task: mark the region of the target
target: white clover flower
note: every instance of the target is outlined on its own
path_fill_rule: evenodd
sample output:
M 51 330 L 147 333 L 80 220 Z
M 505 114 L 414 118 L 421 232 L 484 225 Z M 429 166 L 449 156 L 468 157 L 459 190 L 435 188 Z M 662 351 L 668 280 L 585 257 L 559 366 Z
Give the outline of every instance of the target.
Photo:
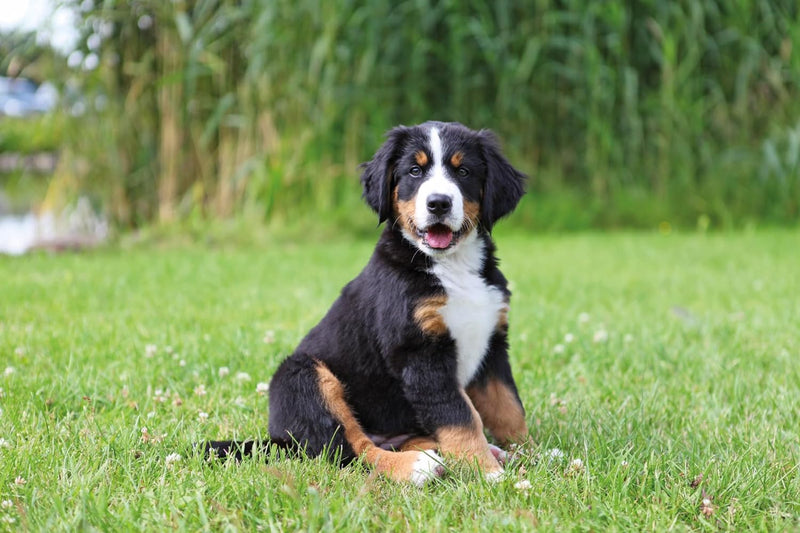
M 244 372 L 237 372 L 236 376 L 235 377 L 237 381 L 245 382 L 250 381 L 251 381 L 251 377 L 248 373 Z
M 16 356 L 21 356 L 25 354 L 25 348 L 23 347 L 17 347 L 14 352 Z
M 186 362 L 184 359 L 181 359 L 178 364 L 179 364 L 180 367 L 185 367 L 187 363 Z
M 16 369 L 13 367 L 9 366 L 5 368 L 4 372 L 4 376 L 8 377 L 9 376 L 10 376 L 16 372 Z
M 602 329 L 595 331 L 593 338 L 593 342 L 596 343 L 606 343 L 609 337 L 607 331 L 603 329 Z
M 209 414 L 207 412 L 201 411 L 198 414 L 198 416 L 199 420 L 204 422 L 205 421 L 209 418 Z
M 13 502 L 10 500 L 4 500 L 0 503 L 0 507 L 1 507 L 4 509 L 10 509 L 12 506 L 13 508 Z
M 229 368 L 227 366 L 223 366 L 218 369 L 218 374 L 220 378 L 227 376 L 230 372 Z
M 701 503 L 700 510 L 702 514 L 706 517 L 711 517 L 715 513 L 716 509 L 712 502 L 713 498 L 709 497 L 705 493 Z
M 271 344 L 275 342 L 275 332 L 272 330 L 267 330 L 263 338 L 263 342 L 266 344 Z
M 194 388 L 194 394 L 200 396 L 205 396 L 207 393 L 206 389 L 204 384 L 201 384 Z
M 8 448 L 10 447 L 10 443 L 4 438 L 0 438 L 0 448 Z
M 173 352 L 173 348 L 171 345 L 167 345 L 164 349 L 167 354 L 171 354 Z
M 1 518 L 0 519 L 3 523 L 9 524 L 13 524 L 17 521 L 14 517 L 6 515 Z
M 578 321 L 580 324 L 584 324 L 589 322 L 590 320 L 590 316 L 589 314 L 585 312 L 581 312 L 578 316 Z
M 153 344 L 147 344 L 145 347 L 145 357 L 147 358 L 151 358 L 156 354 L 157 350 L 157 346 Z
M 162 441 L 166 437 L 166 433 L 159 435 L 153 435 L 149 433 L 147 427 L 142 427 L 141 432 L 141 441 L 145 443 L 158 443 Z
M 172 465 L 172 464 L 180 462 L 182 459 L 181 455 L 177 453 L 172 453 L 168 455 L 167 455 L 165 459 L 165 463 L 168 465 Z
M 269 392 L 269 384 L 264 382 L 259 382 L 256 387 L 256 391 L 259 395 L 263 395 Z
M 530 481 L 526 479 L 524 479 L 514 484 L 514 487 L 519 490 L 526 491 L 530 490 L 532 487 L 532 485 Z
M 564 452 L 558 448 L 551 448 L 547 453 L 548 457 L 551 459 L 560 459 L 564 457 Z
M 569 465 L 569 469 L 568 473 L 573 474 L 579 474 L 583 472 L 585 468 L 583 461 L 580 458 L 576 458 L 571 461 Z
M 564 337 L 564 342 L 567 344 L 574 342 L 575 338 L 573 334 L 571 333 L 566 333 Z
M 21 476 L 17 476 L 15 479 L 14 483 L 19 486 L 22 486 L 26 484 L 27 482 L 27 480 Z
M 565 346 L 562 344 L 556 344 L 553 349 L 553 352 L 557 354 L 561 354 L 565 352 Z

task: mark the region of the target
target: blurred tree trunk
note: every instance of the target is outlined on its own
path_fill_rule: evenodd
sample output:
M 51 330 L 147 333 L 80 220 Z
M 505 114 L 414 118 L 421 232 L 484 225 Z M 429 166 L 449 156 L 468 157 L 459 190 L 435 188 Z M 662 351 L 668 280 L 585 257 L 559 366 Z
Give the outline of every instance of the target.
M 158 102 L 160 114 L 159 157 L 158 202 L 158 214 L 160 222 L 168 222 L 175 219 L 180 183 L 179 171 L 182 167 L 182 88 L 179 77 L 175 75 L 182 71 L 182 60 L 180 50 L 180 41 L 173 28 L 166 24 L 157 29 L 157 43 L 158 55 L 161 60 L 162 85 L 158 90 Z
M 232 213 L 235 199 L 234 183 L 237 166 L 237 144 L 241 147 L 241 143 L 237 143 L 238 129 L 230 127 L 220 127 L 219 135 L 218 156 L 218 163 L 217 212 L 218 216 L 227 217 Z

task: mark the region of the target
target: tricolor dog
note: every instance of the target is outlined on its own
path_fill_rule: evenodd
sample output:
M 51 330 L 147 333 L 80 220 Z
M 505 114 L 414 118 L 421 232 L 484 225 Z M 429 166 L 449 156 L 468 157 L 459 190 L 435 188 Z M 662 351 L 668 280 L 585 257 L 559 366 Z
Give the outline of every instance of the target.
M 499 268 L 490 231 L 499 218 L 511 213 L 524 193 L 524 175 L 511 166 L 500 152 L 495 136 L 487 130 L 474 131 L 456 123 L 429 122 L 412 127 L 399 126 L 388 132 L 386 142 L 363 168 L 361 179 L 365 200 L 386 225 L 365 269 L 345 287 L 324 318 L 277 369 L 269 388 L 269 441 L 263 443 L 223 441 L 208 442 L 207 448 L 220 456 L 249 453 L 254 446 L 302 449 L 311 457 L 325 453 L 346 463 L 358 457 L 390 478 L 420 485 L 444 472 L 442 465 L 451 458 L 475 463 L 489 479 L 501 476 L 503 451 L 487 442 L 484 429 L 501 445 L 524 440 L 528 434 L 523 410 L 508 360 L 508 316 L 510 291 Z

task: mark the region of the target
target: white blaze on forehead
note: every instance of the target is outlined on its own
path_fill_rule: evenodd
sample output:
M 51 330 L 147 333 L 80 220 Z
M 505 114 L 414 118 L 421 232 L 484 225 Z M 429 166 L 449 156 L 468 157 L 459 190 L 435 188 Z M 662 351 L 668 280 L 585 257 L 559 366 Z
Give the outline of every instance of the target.
M 456 183 L 449 179 L 444 165 L 443 144 L 437 128 L 433 127 L 429 133 L 429 141 L 433 164 L 425 180 L 420 186 L 416 196 L 415 211 L 415 224 L 420 228 L 425 228 L 429 226 L 428 198 L 432 195 L 439 194 L 450 197 L 452 201 L 452 210 L 444 222 L 454 231 L 459 230 L 464 222 L 463 199 L 462 193 Z
M 435 168 L 438 165 L 440 168 L 443 159 L 442 144 L 440 136 L 437 128 L 431 128 L 429 135 L 429 140 Z

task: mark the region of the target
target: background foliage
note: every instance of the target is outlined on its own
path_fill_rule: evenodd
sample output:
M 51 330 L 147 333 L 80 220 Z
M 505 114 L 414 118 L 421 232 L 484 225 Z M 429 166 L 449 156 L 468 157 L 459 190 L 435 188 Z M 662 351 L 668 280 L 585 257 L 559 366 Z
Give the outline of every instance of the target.
M 755 223 L 795 223 L 800 207 L 800 24 L 798 3 L 792 0 L 594 2 L 589 0 L 483 1 L 220 0 L 172 1 L 151 0 L 90 2 L 70 0 L 81 15 L 84 53 L 100 57 L 97 70 L 73 70 L 72 79 L 91 102 L 68 146 L 56 177 L 69 185 L 58 190 L 91 189 L 104 200 L 115 220 L 128 225 L 196 216 L 226 216 L 243 211 L 261 218 L 285 218 L 313 210 L 347 214 L 358 200 L 357 166 L 374 152 L 388 127 L 432 119 L 460 121 L 474 128 L 491 128 L 499 134 L 512 160 L 532 177 L 530 194 L 515 220 L 529 227 L 552 229 L 653 225 L 665 222 L 682 226 L 739 226 Z

